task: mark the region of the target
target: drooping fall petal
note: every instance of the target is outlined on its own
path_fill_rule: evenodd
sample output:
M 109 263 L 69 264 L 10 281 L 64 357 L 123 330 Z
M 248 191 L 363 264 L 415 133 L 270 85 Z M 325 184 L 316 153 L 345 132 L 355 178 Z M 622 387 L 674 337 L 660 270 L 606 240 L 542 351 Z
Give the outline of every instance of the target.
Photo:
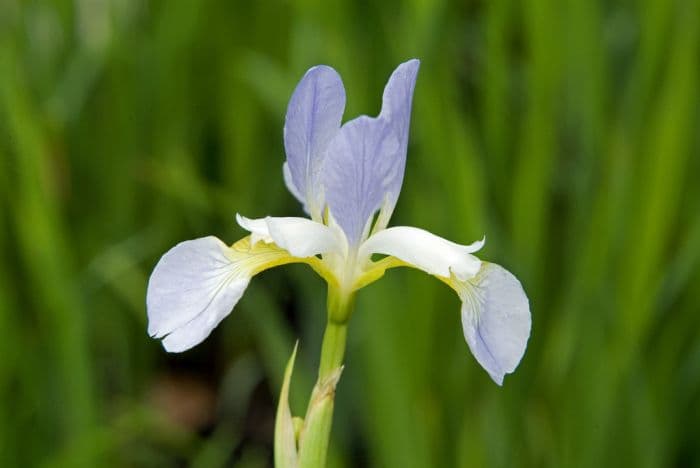
M 518 365 L 526 349 L 531 327 L 531 318 L 528 299 L 520 283 L 515 276 L 500 266 L 492 263 L 485 263 L 477 276 L 468 282 L 468 286 L 461 295 L 463 301 L 461 312 L 464 336 L 475 358 L 497 384 L 502 385 L 505 374 L 512 373 Z

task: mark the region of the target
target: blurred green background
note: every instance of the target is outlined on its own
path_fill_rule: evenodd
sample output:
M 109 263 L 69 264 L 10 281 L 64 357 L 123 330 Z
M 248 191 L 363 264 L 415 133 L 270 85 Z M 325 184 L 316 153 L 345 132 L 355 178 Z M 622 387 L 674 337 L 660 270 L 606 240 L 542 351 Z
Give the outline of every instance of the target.
M 274 412 L 284 366 L 297 336 L 302 340 L 292 387 L 294 412 L 302 414 L 314 377 L 325 318 L 325 285 L 310 269 L 298 265 L 272 270 L 257 277 L 236 309 L 204 344 L 182 355 L 168 355 L 146 334 L 145 291 L 149 273 L 161 254 L 181 240 L 213 234 L 231 243 L 244 235 L 233 216 L 300 215 L 302 210 L 284 187 L 282 128 L 287 99 L 305 70 L 320 62 L 340 71 L 349 94 L 346 118 L 379 112 L 383 85 L 396 64 L 414 56 L 423 60 L 416 89 L 404 190 L 392 223 L 418 226 L 464 244 L 487 235 L 482 257 L 502 264 L 521 278 L 531 302 L 534 331 L 519 369 L 499 389 L 470 355 L 461 332 L 458 298 L 443 284 L 417 271 L 391 270 L 383 280 L 360 292 L 350 329 L 346 368 L 339 387 L 330 464 L 335 467 L 501 467 L 700 466 L 700 3 L 696 0 L 567 0 L 274 2 L 93 0 L 34 1 L 2 0 L 0 4 L 0 460 L 2 467 L 143 466 L 269 466 Z

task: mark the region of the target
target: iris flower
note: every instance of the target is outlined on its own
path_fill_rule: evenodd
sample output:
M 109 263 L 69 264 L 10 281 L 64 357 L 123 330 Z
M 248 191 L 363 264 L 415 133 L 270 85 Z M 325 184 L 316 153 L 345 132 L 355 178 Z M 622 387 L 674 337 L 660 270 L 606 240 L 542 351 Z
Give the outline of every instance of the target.
M 528 300 L 519 281 L 501 266 L 482 261 L 474 255 L 484 244 L 484 239 L 468 245 L 457 244 L 417 227 L 387 227 L 400 193 L 405 166 L 413 92 L 420 61 L 414 59 L 398 65 L 384 89 L 381 113 L 376 117 L 360 116 L 341 125 L 346 99 L 342 80 L 333 68 L 321 65 L 309 69 L 297 86 L 288 105 L 284 128 L 285 162 L 283 166 L 284 181 L 290 191 L 302 204 L 309 217 L 270 217 L 250 219 L 237 214 L 237 223 L 251 234 L 230 246 L 213 236 L 184 241 L 163 255 L 150 277 L 147 294 L 148 332 L 152 337 L 160 339 L 168 352 L 182 352 L 202 342 L 231 311 L 241 298 L 252 277 L 269 268 L 290 263 L 306 263 L 322 276 L 340 297 L 350 297 L 355 291 L 381 278 L 387 269 L 402 266 L 417 268 L 446 283 L 457 293 L 461 301 L 461 320 L 465 339 L 473 355 L 495 382 L 501 385 L 505 374 L 513 372 L 524 354 L 530 332 L 531 322 Z

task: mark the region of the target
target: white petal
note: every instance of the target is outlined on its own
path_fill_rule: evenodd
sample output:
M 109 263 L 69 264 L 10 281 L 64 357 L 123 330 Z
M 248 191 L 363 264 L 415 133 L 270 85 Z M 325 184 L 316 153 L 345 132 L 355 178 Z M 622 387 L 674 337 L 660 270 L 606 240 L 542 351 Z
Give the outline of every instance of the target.
M 428 273 L 449 278 L 452 272 L 459 280 L 465 280 L 475 276 L 481 266 L 480 260 L 470 254 L 480 249 L 484 241 L 479 241 L 469 245 L 459 245 L 424 230 L 412 227 L 393 227 L 374 234 L 361 245 L 360 252 L 361 258 L 367 257 L 374 253 L 392 255 Z
M 251 243 L 253 246 L 262 241 L 267 244 L 274 242 L 270 235 L 266 218 L 252 219 L 243 216 L 239 214 L 236 214 L 237 223 L 243 228 L 251 233 Z
M 148 331 L 151 336 L 158 338 L 169 335 L 164 341 L 167 351 L 183 351 L 201 342 L 232 309 L 241 297 L 250 279 L 227 255 L 229 247 L 215 237 L 210 236 L 180 243 L 164 254 L 154 269 L 149 281 L 147 295 Z
M 520 283 L 515 276 L 497 264 L 485 263 L 478 275 L 467 283 L 464 291 L 461 295 L 463 302 L 461 311 L 464 336 L 474 356 L 497 384 L 502 385 L 504 375 L 513 372 L 519 363 L 525 351 L 531 328 L 531 318 L 528 299 Z
M 162 341 L 164 348 L 169 352 L 183 352 L 202 342 L 232 310 L 242 296 L 250 281 L 249 277 L 232 280 L 215 293 L 209 306 L 191 321 L 168 334 Z
M 257 219 L 250 219 L 237 215 L 238 223 L 245 229 L 249 230 L 254 237 L 250 240 L 254 242 L 256 237 L 263 240 L 267 243 L 273 242 L 281 248 L 286 250 L 293 256 L 302 258 L 332 252 L 344 254 L 347 250 L 345 238 L 340 230 L 331 228 L 325 225 L 306 218 L 294 217 L 269 217 Z

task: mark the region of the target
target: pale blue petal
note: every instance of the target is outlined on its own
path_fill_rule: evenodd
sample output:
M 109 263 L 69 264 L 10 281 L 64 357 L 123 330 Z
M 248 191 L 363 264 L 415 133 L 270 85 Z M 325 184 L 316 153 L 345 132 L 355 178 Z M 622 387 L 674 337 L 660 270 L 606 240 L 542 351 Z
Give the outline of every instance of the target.
M 475 278 L 467 282 L 467 287 L 461 295 L 463 301 L 461 314 L 464 335 L 472 353 L 480 364 L 497 384 L 502 385 L 505 374 L 512 373 L 518 365 L 525 351 L 531 328 L 531 318 L 528 299 L 519 281 L 508 271 L 496 264 L 484 263 L 481 270 Z
M 227 255 L 229 247 L 215 237 L 211 236 L 180 243 L 164 254 L 154 269 L 148 283 L 147 295 L 148 333 L 155 338 L 164 338 L 163 344 L 168 352 L 181 352 L 193 347 L 205 339 L 223 318 L 227 316 L 242 296 L 250 280 L 250 275 L 241 275 L 232 261 Z
M 286 182 L 292 193 L 304 203 L 306 209 L 314 219 L 320 219 L 323 203 L 319 180 L 320 173 L 328 144 L 339 130 L 345 104 L 345 93 L 342 81 L 337 72 L 330 67 L 321 65 L 311 68 L 304 76 L 296 88 L 288 105 L 284 130 L 284 141 L 287 158 Z
M 358 245 L 373 214 L 381 207 L 402 163 L 398 155 L 400 148 L 399 141 L 390 124 L 384 120 L 362 116 L 345 124 L 330 143 L 324 167 L 323 178 L 326 201 L 333 217 L 346 234 L 350 245 Z
M 413 93 L 420 64 L 420 60 L 412 59 L 398 66 L 392 74 L 384 90 L 382 109 L 379 117 L 387 121 L 392 127 L 399 141 L 399 147 L 397 169 L 388 185 L 388 196 L 387 205 L 384 209 L 388 211 L 387 221 L 392 212 L 400 193 L 404 173 L 409 133 Z
M 306 207 L 305 203 L 305 197 L 302 193 L 298 191 L 292 177 L 288 162 L 283 163 L 283 178 L 286 186 L 290 192 L 298 201 L 303 204 L 306 211 Z M 311 214 L 308 211 L 307 209 L 307 214 Z

